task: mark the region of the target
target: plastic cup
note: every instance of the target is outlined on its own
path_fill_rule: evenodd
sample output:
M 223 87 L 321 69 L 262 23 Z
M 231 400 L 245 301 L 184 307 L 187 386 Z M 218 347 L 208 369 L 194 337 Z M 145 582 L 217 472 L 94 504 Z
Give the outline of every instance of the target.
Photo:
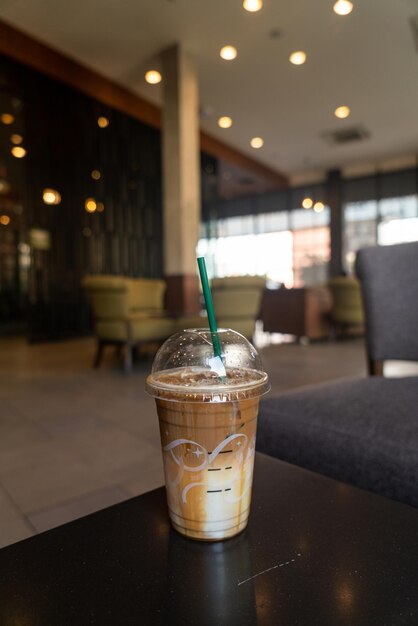
M 164 343 L 157 353 L 146 386 L 148 393 L 155 397 L 159 421 L 169 514 L 173 527 L 180 533 L 190 538 L 211 541 L 226 539 L 240 533 L 247 525 L 250 506 L 259 398 L 269 390 L 268 375 L 263 371 L 260 358 L 254 347 L 240 333 L 223 329 L 218 330 L 222 359 L 214 356 L 211 333 L 208 329 L 188 329 L 174 335 Z

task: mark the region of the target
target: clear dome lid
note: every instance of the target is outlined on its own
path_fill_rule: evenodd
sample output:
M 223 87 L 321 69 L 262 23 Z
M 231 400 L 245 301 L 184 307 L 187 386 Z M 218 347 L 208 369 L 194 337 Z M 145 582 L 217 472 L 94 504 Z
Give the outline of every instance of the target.
M 218 334 L 221 353 L 220 357 L 214 354 L 211 331 L 207 327 L 182 330 L 170 337 L 159 349 L 154 359 L 151 375 L 147 378 L 146 389 L 153 396 L 168 400 L 217 402 L 231 401 L 263 395 L 269 390 L 268 376 L 263 370 L 260 356 L 252 344 L 240 334 L 230 329 L 219 329 Z

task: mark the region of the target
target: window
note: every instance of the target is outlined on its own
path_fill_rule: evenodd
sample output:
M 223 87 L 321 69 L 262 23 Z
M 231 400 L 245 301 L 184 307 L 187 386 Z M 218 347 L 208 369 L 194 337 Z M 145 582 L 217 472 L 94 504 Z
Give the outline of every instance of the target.
M 378 225 L 378 242 L 382 245 L 387 245 L 414 241 L 418 240 L 418 218 L 407 218 L 403 219 L 395 219 L 383 222 Z
M 328 264 L 330 257 L 330 232 L 328 227 L 317 227 L 313 228 L 294 231 L 293 236 L 293 257 L 294 279 L 294 286 L 299 287 L 324 283 L 328 280 Z
M 412 196 L 397 198 L 393 198 L 381 200 L 379 204 L 380 214 L 381 220 L 378 225 L 378 231 L 377 235 L 378 243 L 382 245 L 388 245 L 392 244 L 418 240 L 418 196 Z
M 379 201 L 373 200 L 362 202 L 347 203 L 344 208 L 344 255 L 346 268 L 349 273 L 353 273 L 356 252 L 361 248 L 379 244 L 385 245 L 418 240 L 418 196 L 414 195 L 400 197 L 384 198 Z
M 370 201 L 350 203 L 345 205 L 344 212 L 344 254 L 346 270 L 350 273 L 354 273 L 354 266 L 356 253 L 360 248 L 372 246 L 377 244 L 377 231 L 378 203 L 374 200 Z
M 284 211 L 241 217 L 227 218 L 203 226 L 201 238 L 198 245 L 198 255 L 205 256 L 209 274 L 213 276 L 248 275 L 265 275 L 271 282 L 283 284 L 287 287 L 309 285 L 327 281 L 327 266 L 330 256 L 329 211 L 326 207 L 320 214 L 302 209 L 290 212 Z

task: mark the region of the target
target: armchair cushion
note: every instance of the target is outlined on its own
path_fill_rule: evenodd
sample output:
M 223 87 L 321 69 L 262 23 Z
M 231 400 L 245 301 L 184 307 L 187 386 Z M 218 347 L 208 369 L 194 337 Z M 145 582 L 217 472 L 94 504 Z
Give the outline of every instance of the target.
M 105 275 L 93 275 L 84 277 L 82 284 L 88 293 L 95 318 L 101 319 L 126 317 L 130 312 L 130 280 L 124 277 Z
M 130 307 L 132 312 L 145 311 L 145 310 L 158 311 L 163 311 L 164 307 L 164 297 L 166 289 L 166 284 L 164 280 L 140 278 L 141 279 L 134 279 L 130 281 Z
M 134 341 L 160 340 L 169 336 L 175 329 L 172 319 L 167 317 L 163 307 L 166 286 L 164 280 L 143 278 L 137 279 L 127 277 L 103 275 L 92 275 L 84 278 L 83 286 L 88 292 L 91 302 L 96 322 L 96 332 L 100 340 L 117 341 L 126 341 L 130 339 Z
M 134 342 L 147 341 L 157 341 L 165 339 L 176 331 L 175 321 L 170 318 L 153 318 L 133 315 L 124 319 L 103 320 L 99 320 L 96 325 L 96 332 L 101 339 L 112 341 L 121 341 L 125 342 L 129 339 Z
M 215 310 L 218 317 L 243 318 L 249 318 L 254 321 L 257 317 L 260 309 L 262 290 L 252 289 L 244 288 L 246 289 L 235 289 L 231 290 L 221 289 L 212 289 Z
M 214 306 L 217 316 L 219 326 L 236 330 L 246 337 L 251 338 L 254 332 L 255 322 L 259 315 L 261 306 L 262 297 L 266 281 L 265 277 L 259 276 L 232 276 L 234 277 L 214 278 L 211 283 Z
M 371 377 L 367 379 L 347 379 L 284 393 L 279 396 L 265 399 L 261 402 L 257 443 L 258 450 L 297 465 L 394 499 L 418 506 L 418 377 L 392 378 Z
M 408 243 L 368 248 L 359 251 L 356 260 L 356 271 L 361 282 L 366 318 L 366 332 L 369 357 L 373 360 L 418 360 L 418 335 L 417 330 L 418 308 L 418 280 L 417 276 L 418 258 L 418 241 Z
M 244 288 L 263 290 L 265 286 L 266 280 L 264 276 L 232 276 L 228 277 L 218 278 L 213 278 L 211 282 L 212 289 L 226 289 L 230 290 L 235 289 L 246 289 Z
M 332 317 L 335 322 L 345 324 L 364 324 L 364 316 L 360 283 L 357 279 L 350 277 L 342 277 L 335 277 L 330 279 L 328 285 L 331 291 L 333 303 L 332 308 Z

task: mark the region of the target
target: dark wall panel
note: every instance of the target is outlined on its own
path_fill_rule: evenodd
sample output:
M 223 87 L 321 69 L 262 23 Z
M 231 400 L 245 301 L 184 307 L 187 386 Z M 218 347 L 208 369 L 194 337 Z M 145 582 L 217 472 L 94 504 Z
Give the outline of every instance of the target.
M 84 273 L 105 273 L 152 277 L 161 277 L 163 272 L 160 132 L 139 122 L 33 70 L 0 55 L 0 113 L 9 112 L 16 118 L 12 125 L 0 124 L 0 179 L 5 177 L 11 185 L 9 204 L 0 196 L 0 212 L 10 214 L 11 221 L 7 228 L 16 234 L 16 256 L 19 244 L 31 244 L 30 229 L 40 229 L 50 234 L 50 248 L 46 250 L 30 247 L 30 264 L 27 277 L 17 282 L 16 286 L 26 303 L 29 335 L 33 339 L 49 339 L 86 333 L 90 326 L 88 308 L 80 284 Z M 21 160 L 11 156 L 11 133 L 21 133 L 27 153 Z M 42 190 L 49 187 L 58 190 L 62 199 L 60 205 L 48 206 L 42 200 Z M 86 213 L 85 205 L 86 198 L 93 198 L 105 206 L 102 212 Z M 109 126 L 100 129 L 96 121 L 100 115 L 109 119 Z M 91 176 L 92 169 L 100 171 L 100 180 L 94 180 Z

